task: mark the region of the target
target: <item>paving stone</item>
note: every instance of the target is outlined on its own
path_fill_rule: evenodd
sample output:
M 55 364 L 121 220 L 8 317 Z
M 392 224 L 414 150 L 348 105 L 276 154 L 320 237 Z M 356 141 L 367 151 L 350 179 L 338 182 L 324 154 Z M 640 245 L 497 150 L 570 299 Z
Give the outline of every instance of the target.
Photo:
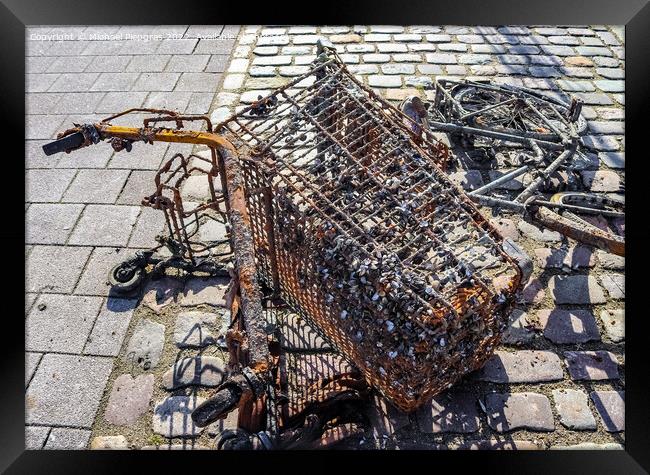
M 467 171 L 461 171 L 449 174 L 449 177 L 452 181 L 466 190 L 472 190 L 476 189 L 480 187 L 484 184 L 480 171 L 476 170 L 471 170 Z
M 592 248 L 578 245 L 580 246 L 574 246 L 568 249 L 563 248 L 559 249 L 543 248 L 534 249 L 536 264 L 545 269 L 550 269 L 567 267 L 573 269 L 585 268 L 594 266 L 596 261 L 596 257 Z
M 613 137 L 605 136 L 583 136 L 581 139 L 584 146 L 589 149 L 594 150 L 600 152 L 609 152 L 616 151 L 620 149 L 620 145 Z
M 101 304 L 101 298 L 95 297 L 82 297 L 52 294 L 43 294 L 38 297 L 37 303 L 30 312 L 27 318 L 25 331 L 26 335 L 26 349 L 32 351 L 50 352 L 48 351 L 81 353 L 86 340 L 92 328 Z
M 597 341 L 601 339 L 594 315 L 590 311 L 578 309 L 572 310 L 557 309 L 543 309 L 537 312 L 536 316 L 539 323 L 539 328 L 543 331 L 546 338 L 557 344 L 582 343 L 589 341 Z
M 76 173 L 76 170 L 42 170 L 27 170 L 25 184 L 26 189 L 25 198 L 27 202 L 58 202 Z
M 600 192 L 616 192 L 620 190 L 620 179 L 617 173 L 611 171 L 601 170 L 596 171 L 582 171 L 581 173 L 583 182 L 591 191 Z
M 143 446 L 140 450 L 213 450 L 209 447 L 200 445 L 192 443 L 188 444 L 171 444 L 155 445 L 151 445 Z
M 531 341 L 535 336 L 532 323 L 530 321 L 527 313 L 519 309 L 514 309 L 510 315 L 507 326 L 501 338 L 502 343 L 510 345 L 523 345 Z
M 63 197 L 63 202 L 92 203 L 113 203 L 115 202 L 127 179 L 129 174 L 127 170 L 99 170 L 89 169 L 87 170 L 80 170 Z
M 143 296 L 142 303 L 153 311 L 157 313 L 170 304 L 176 302 L 184 287 L 183 283 L 177 279 L 169 277 L 165 277 L 157 280 L 151 280 L 146 283 L 143 290 Z
M 382 73 L 387 74 L 415 74 L 415 66 L 411 64 L 386 64 L 381 66 Z
M 613 309 L 601 311 L 599 315 L 607 336 L 609 340 L 615 343 L 622 343 L 625 339 L 625 311 L 622 309 Z
M 153 431 L 168 438 L 193 438 L 199 436 L 204 429 L 196 426 L 195 426 L 191 418 L 191 412 L 206 399 L 200 397 L 192 396 L 171 396 L 160 402 L 154 407 L 153 422 Z
M 297 314 L 288 313 L 281 315 L 279 323 L 281 326 L 281 342 L 282 346 L 291 350 L 332 350 L 331 346 L 328 343 L 307 321 Z
M 125 450 L 129 449 L 128 440 L 122 435 L 118 435 L 116 436 L 100 436 L 94 437 L 90 445 L 90 450 Z
M 62 428 L 56 427 L 51 430 L 44 448 L 46 450 L 79 450 L 86 449 L 91 434 L 91 430 L 68 428 Z
M 140 205 L 144 197 L 151 194 L 154 189 L 155 191 L 155 184 L 154 179 L 157 172 L 151 171 L 134 170 L 129 176 L 128 179 L 117 200 L 117 204 Z
M 597 428 L 595 419 L 589 408 L 588 403 L 587 394 L 579 390 L 567 389 L 557 389 L 552 391 L 556 409 L 559 415 L 560 421 L 567 428 L 573 430 L 594 430 Z
M 125 246 L 129 239 L 130 234 L 140 211 L 140 207 L 134 206 L 94 205 L 87 205 L 69 240 L 69 244 L 80 245 L 113 246 Z
M 216 343 L 216 339 L 218 335 L 224 335 L 229 323 L 229 318 L 225 311 L 214 313 L 192 311 L 180 313 L 177 318 L 174 331 L 174 342 L 180 348 L 190 347 L 193 348 L 200 348 Z
M 545 290 L 546 286 L 541 283 L 539 279 L 531 278 L 524 286 L 518 298 L 518 303 L 533 304 L 537 304 L 541 302 L 545 297 Z
M 214 277 L 216 278 L 192 278 L 187 281 L 180 302 L 181 306 L 193 306 L 203 304 L 220 307 L 224 307 L 226 303 L 224 299 L 225 294 L 229 280 L 225 278 Z
M 442 64 L 456 64 L 456 59 L 453 54 L 435 53 L 428 53 L 425 55 L 427 63 Z
M 513 220 L 506 218 L 497 217 L 490 219 L 490 222 L 504 238 L 509 238 L 514 241 L 518 241 L 520 235 L 515 224 Z
M 186 178 L 180 190 L 182 199 L 203 202 L 211 199 L 210 180 L 208 176 L 204 174 L 192 175 Z M 212 181 L 215 191 L 221 190 L 221 182 L 218 177 L 214 177 Z
M 616 357 L 612 352 L 600 351 L 569 351 L 565 352 L 565 360 L 570 375 L 573 380 L 597 380 L 616 379 L 619 377 L 618 364 Z
M 595 134 L 616 135 L 624 135 L 624 122 L 620 121 L 595 121 L 593 120 L 589 122 L 589 130 Z
M 91 252 L 91 247 L 38 246 L 34 246 L 27 258 L 26 265 L 26 290 L 30 292 L 54 292 L 71 293 Z
M 162 387 L 168 390 L 173 390 L 187 386 L 196 386 L 215 387 L 220 385 L 225 376 L 225 365 L 222 359 L 218 357 L 200 355 L 192 358 L 183 358 L 176 361 L 174 365 L 163 374 L 162 379 Z
M 590 397 L 601 419 L 602 424 L 607 432 L 622 432 L 625 428 L 625 404 L 624 400 L 625 396 L 625 391 L 594 391 L 590 393 Z
M 84 350 L 85 354 L 101 356 L 117 356 L 121 348 L 124 337 L 126 335 L 134 310 L 138 303 L 136 299 L 129 299 L 109 297 L 101 309 L 91 333 L 87 340 Z
M 164 343 L 165 329 L 165 325 L 146 319 L 142 319 L 136 327 L 123 357 L 125 361 L 130 362 L 134 365 L 138 365 L 146 370 L 152 369 L 156 367 L 160 359 Z
M 154 374 L 143 374 L 134 379 L 130 374 L 124 374 L 117 377 L 114 382 L 108 401 L 104 416 L 106 421 L 113 425 L 122 426 L 131 426 L 149 409 L 149 405 L 153 392 Z
M 475 397 L 470 393 L 450 393 L 446 392 L 441 395 L 434 397 L 431 402 L 424 405 L 417 412 L 417 419 L 420 430 L 425 433 L 471 433 L 476 432 L 479 428 L 479 420 Z
M 620 300 L 625 298 L 625 284 L 624 279 L 625 279 L 623 274 L 603 274 L 601 277 L 601 282 L 603 286 L 607 291 L 611 299 Z
M 129 240 L 128 246 L 132 248 L 148 248 L 156 246 L 158 244 L 155 240 L 155 236 L 166 231 L 164 215 L 158 210 L 146 207 L 142 209 Z
M 104 247 L 97 247 L 93 251 L 75 289 L 74 294 L 80 295 L 106 296 L 113 292 L 108 280 L 111 269 L 131 256 L 128 252 L 123 252 L 122 248 Z
M 590 442 L 585 442 L 570 446 L 560 445 L 555 445 L 548 448 L 554 450 L 624 450 L 624 448 L 621 444 L 615 443 L 604 443 L 602 444 Z
M 560 77 L 561 73 L 556 69 L 552 67 L 542 66 L 531 66 L 529 69 L 530 74 L 536 77 L 548 78 L 553 77 Z
M 137 158 L 131 153 L 118 153 L 114 154 L 109 164 L 109 168 L 124 168 L 130 171 L 134 169 L 147 170 L 158 170 L 162 160 L 168 150 L 170 150 L 169 144 L 161 142 L 146 145 L 142 144 L 136 150 Z M 155 93 L 151 93 L 148 97 L 152 98 Z
M 533 224 L 527 222 L 523 220 L 520 220 L 517 225 L 520 232 L 527 238 L 542 242 L 559 242 L 562 238 L 559 232 L 537 226 Z
M 571 276 L 552 276 L 549 282 L 549 289 L 556 303 L 561 304 L 596 304 L 605 303 L 606 299 L 601 287 L 598 284 L 594 276 L 588 275 L 573 275 Z
M 517 393 L 490 393 L 485 395 L 485 401 L 488 423 L 491 428 L 501 433 L 519 429 L 528 429 L 534 431 L 553 431 L 555 427 L 551 406 L 547 397 L 541 394 L 529 392 L 521 392 Z
M 26 225 L 25 242 L 36 244 L 64 244 L 66 241 L 83 208 L 83 205 L 36 204 L 32 204 L 27 211 L 25 219 Z
M 106 383 L 110 374 L 112 366 L 112 359 L 106 358 L 56 354 L 45 354 L 26 393 L 26 424 L 71 426 L 81 428 L 91 428 Z
M 618 169 L 624 169 L 625 165 L 624 152 L 610 152 L 608 153 L 599 153 L 598 156 L 601 161 L 611 168 Z
M 500 383 L 514 383 L 535 382 L 554 381 L 563 379 L 563 373 L 560 359 L 556 354 L 549 351 L 522 350 L 513 352 L 498 351 L 487 361 L 485 365 L 476 375 L 477 380 Z
M 65 74 L 60 74 L 56 80 L 48 90 L 50 92 L 84 92 L 89 91 L 99 76 L 99 73 L 63 73 Z
M 25 426 L 25 448 L 28 450 L 38 450 L 42 449 L 50 431 L 51 427 L 37 426 Z
M 623 270 L 625 267 L 625 257 L 616 255 L 602 250 L 597 250 L 597 255 L 599 263 L 606 269 L 617 270 Z

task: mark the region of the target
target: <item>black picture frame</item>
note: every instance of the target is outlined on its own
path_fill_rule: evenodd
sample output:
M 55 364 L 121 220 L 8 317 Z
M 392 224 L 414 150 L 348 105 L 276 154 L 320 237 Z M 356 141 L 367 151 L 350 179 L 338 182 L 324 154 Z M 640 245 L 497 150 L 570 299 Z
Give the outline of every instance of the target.
M 402 2 L 379 0 L 348 3 L 273 3 L 121 0 L 103 1 L 74 0 L 51 2 L 32 0 L 3 0 L 0 10 L 0 55 L 2 90 L 3 141 L 17 143 L 20 151 L 24 147 L 25 25 L 121 24 L 417 24 L 488 25 L 515 24 L 609 24 L 626 26 L 625 116 L 627 165 L 632 171 L 626 170 L 627 219 L 626 308 L 628 312 L 626 339 L 626 439 L 624 451 L 544 451 L 527 452 L 499 451 L 456 452 L 452 451 L 419 453 L 416 467 L 412 452 L 399 462 L 398 470 L 471 470 L 470 465 L 484 473 L 625 473 L 647 473 L 650 468 L 650 413 L 647 394 L 648 362 L 644 328 L 644 291 L 647 284 L 648 253 L 643 249 L 650 237 L 648 219 L 644 161 L 650 158 L 644 148 L 647 122 L 650 36 L 650 7 L 645 0 L 555 0 L 537 1 L 494 0 L 416 1 Z M 233 470 L 250 472 L 254 461 L 260 463 L 268 470 L 308 470 L 321 464 L 320 457 L 326 456 L 337 463 L 322 462 L 323 467 L 369 470 L 371 461 L 388 466 L 385 457 L 400 457 L 399 453 L 337 453 L 307 454 L 173 453 L 74 451 L 24 451 L 24 339 L 7 337 L 3 338 L 1 365 L 3 389 L 0 393 L 0 468 L 8 473 L 94 473 L 128 471 L 136 460 L 147 461 L 141 467 L 167 471 L 177 469 L 176 462 L 185 470 L 223 470 L 235 463 Z M 24 246 L 24 232 L 20 224 L 21 202 L 5 199 L 7 225 L 0 232 L 0 241 L 8 250 Z M 24 170 L 17 159 L 4 155 L 4 182 L 18 186 L 12 196 L 19 196 L 24 182 Z M 21 279 L 13 278 L 5 283 L 6 295 L 21 296 Z M 4 321 L 17 320 L 23 302 L 15 296 L 16 312 L 6 312 Z M 200 464 L 188 466 L 188 460 L 202 459 Z M 20 252 L 16 251 L 7 257 L 20 259 Z M 17 269 L 24 268 L 24 263 L 16 262 Z M 19 327 L 12 335 L 25 333 Z M 277 459 L 282 454 L 283 460 L 279 466 Z

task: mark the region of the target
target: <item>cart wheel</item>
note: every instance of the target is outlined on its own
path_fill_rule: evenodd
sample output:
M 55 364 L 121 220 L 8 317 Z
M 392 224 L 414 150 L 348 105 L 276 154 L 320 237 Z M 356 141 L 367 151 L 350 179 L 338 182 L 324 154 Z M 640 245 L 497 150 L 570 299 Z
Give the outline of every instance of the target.
M 249 434 L 245 431 L 240 429 L 234 430 L 226 430 L 220 433 L 217 437 L 215 446 L 217 450 L 251 450 L 254 448 Z
M 109 282 L 116 291 L 120 293 L 126 293 L 138 287 L 142 282 L 144 275 L 144 269 L 140 267 L 127 262 L 123 262 L 112 268 L 109 274 Z

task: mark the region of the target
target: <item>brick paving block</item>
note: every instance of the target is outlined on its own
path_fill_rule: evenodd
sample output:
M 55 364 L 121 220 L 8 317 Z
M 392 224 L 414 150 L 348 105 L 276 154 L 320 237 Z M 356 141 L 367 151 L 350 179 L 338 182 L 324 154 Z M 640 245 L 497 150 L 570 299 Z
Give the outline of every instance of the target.
M 51 431 L 48 437 L 47 442 L 44 447 L 45 450 L 81 450 L 86 449 L 91 434 L 91 430 L 68 428 L 64 428 L 54 427 Z
M 593 120 L 589 122 L 589 130 L 595 134 L 616 135 L 623 135 L 625 129 L 623 121 L 593 121 Z
M 453 54 L 435 53 L 427 53 L 425 56 L 427 62 L 435 64 L 456 64 L 456 58 Z
M 55 110 L 72 114 L 78 114 L 93 113 L 104 96 L 104 92 L 90 92 L 86 93 L 79 92 L 72 94 L 64 94 L 60 101 L 57 102 Z
M 84 205 L 33 204 L 28 209 L 25 217 L 26 227 L 25 239 L 27 243 L 40 244 L 64 244 L 72 230 L 73 227 L 81 213 Z
M 368 77 L 368 84 L 372 87 L 380 87 L 384 88 L 399 87 L 402 85 L 402 81 L 399 76 L 379 75 L 372 75 Z
M 30 312 L 27 318 L 25 331 L 26 335 L 26 349 L 30 351 L 80 353 L 90 332 L 101 305 L 101 299 L 96 297 L 84 297 L 50 294 L 42 294 L 38 299 L 36 304 Z
M 564 353 L 565 357 L 565 361 L 570 375 L 573 380 L 598 380 L 617 379 L 619 375 L 617 358 L 612 352 L 598 350 L 600 351 L 568 351 Z
M 172 55 L 153 55 L 149 54 L 147 55 L 142 55 L 132 56 L 128 65 L 125 70 L 128 72 L 162 72 L 169 61 Z
M 581 138 L 583 145 L 589 149 L 594 150 L 598 152 L 611 152 L 616 151 L 620 149 L 620 144 L 613 137 L 605 136 L 594 136 L 588 135 Z
M 82 245 L 109 246 L 126 246 L 133 227 L 140 212 L 140 208 L 136 206 L 108 205 L 87 205 L 69 240 L 69 244 Z
M 479 420 L 475 397 L 470 393 L 445 393 L 435 397 L 431 401 L 420 408 L 417 412 L 417 419 L 420 430 L 425 433 L 472 433 L 478 431 L 479 427 Z
M 590 397 L 601 419 L 602 424 L 607 432 L 620 432 L 625 430 L 625 404 L 624 400 L 625 396 L 625 391 L 594 391 L 590 393 Z
M 554 268 L 562 268 L 564 267 L 574 269 L 593 267 L 596 261 L 596 257 L 593 249 L 589 247 L 580 245 L 565 249 L 538 248 L 533 251 L 535 256 L 536 264 L 545 269 Z
M 102 393 L 111 371 L 113 362 L 110 358 L 91 357 L 74 355 L 46 354 L 41 363 L 26 393 L 26 424 L 75 426 L 81 428 L 91 428 L 101 399 Z
M 85 247 L 41 246 L 34 246 L 27 259 L 26 266 L 26 290 L 30 292 L 56 292 L 71 293 L 91 252 L 91 248 Z
M 105 114 L 114 114 L 128 109 L 142 106 L 147 96 L 147 92 L 109 92 L 104 94 L 102 99 L 95 107 L 94 112 Z
M 126 55 L 117 55 L 113 56 L 105 56 L 87 57 L 91 61 L 85 71 L 88 72 L 111 72 L 116 73 L 121 72 L 125 72 L 129 63 L 131 62 L 132 56 Z
M 159 361 L 161 356 L 164 343 L 165 333 L 165 325 L 147 319 L 143 319 L 137 325 L 127 347 L 123 357 L 125 361 L 130 362 L 141 367 L 146 370 L 155 368 Z
M 105 247 L 107 248 L 99 247 L 94 249 L 88 262 L 74 291 L 75 295 L 82 295 L 105 296 L 110 294 L 112 290 L 108 279 L 109 273 L 114 266 L 122 262 L 128 258 L 130 254 L 119 248 Z
M 519 303 L 531 304 L 535 304 L 539 303 L 544 299 L 546 294 L 545 290 L 545 286 L 537 279 L 531 278 L 524 286 L 519 295 L 517 299 Z
M 123 187 L 129 175 L 128 171 L 124 170 L 98 170 L 90 169 L 79 171 L 63 197 L 63 202 L 92 203 L 115 203 L 119 194 Z
M 111 424 L 119 426 L 132 426 L 149 408 L 149 404 L 153 394 L 154 374 L 143 374 L 135 378 L 128 374 L 123 374 L 116 378 L 110 393 L 104 416 L 105 420 Z
M 477 380 L 500 383 L 514 383 L 535 382 L 554 381 L 563 379 L 563 373 L 560 359 L 556 354 L 549 351 L 522 350 L 513 352 L 497 351 L 476 375 Z
M 90 89 L 93 91 L 128 91 L 132 88 L 139 76 L 139 73 L 109 72 L 102 72 Z
M 601 282 L 609 294 L 610 298 L 617 300 L 621 300 L 625 298 L 625 278 L 623 274 L 614 274 L 611 273 L 607 274 L 603 274 L 601 277 Z
M 490 393 L 485 395 L 485 404 L 489 427 L 501 433 L 519 429 L 528 429 L 532 431 L 553 431 L 555 427 L 553 415 L 550 403 L 547 397 L 541 394 L 529 392 L 521 392 L 517 393 Z
M 613 309 L 609 310 L 604 310 L 600 312 L 599 316 L 608 339 L 615 343 L 622 343 L 625 339 L 625 311 L 622 309 Z
M 25 199 L 28 202 L 58 202 L 75 175 L 77 170 L 51 170 L 40 169 L 36 170 L 26 170 L 25 188 L 26 186 Z
M 59 169 L 67 168 L 74 169 L 89 169 L 104 168 L 115 152 L 109 144 L 101 143 L 85 148 L 81 149 L 69 154 L 61 154 L 56 166 Z M 69 127 L 74 122 L 78 123 L 78 121 L 68 118 L 65 122 Z M 93 122 L 91 121 L 83 120 L 82 122 Z
M 220 82 L 221 75 L 216 73 L 192 72 L 181 73 L 181 76 L 175 88 L 176 91 L 207 92 L 215 92 Z
M 543 309 L 538 311 L 536 316 L 540 327 L 543 331 L 545 337 L 553 342 L 558 344 L 583 343 L 590 341 L 600 341 L 600 335 L 594 316 L 590 311 L 578 309 L 572 310 L 557 309 Z
M 557 389 L 552 391 L 556 409 L 559 415 L 560 421 L 567 428 L 573 430 L 594 430 L 597 428 L 595 419 L 588 405 L 588 401 L 587 394 L 579 390 L 567 389 Z
M 216 312 L 218 313 L 194 311 L 180 313 L 176 320 L 174 331 L 174 343 L 180 348 L 201 348 L 210 345 L 215 344 L 217 336 L 224 335 L 229 323 L 229 317 L 225 311 Z
M 153 144 L 136 144 L 132 152 L 128 153 L 122 152 L 114 154 L 108 166 L 110 168 L 122 168 L 130 170 L 134 169 L 143 170 L 153 170 L 157 171 L 168 149 L 170 148 L 168 143 L 161 142 L 157 142 Z
M 129 175 L 128 179 L 117 200 L 117 204 L 137 205 L 141 205 L 142 199 L 146 196 L 150 195 L 155 189 L 155 183 L 154 181 L 156 172 L 152 171 L 145 171 L 135 170 Z
M 128 246 L 132 248 L 148 248 L 158 245 L 155 240 L 155 236 L 164 232 L 165 228 L 165 221 L 163 213 L 159 210 L 151 208 L 143 207 L 129 240 Z
M 604 152 L 598 154 L 599 159 L 609 167 L 615 169 L 625 169 L 625 163 L 624 152 Z
M 153 431 L 168 438 L 191 438 L 198 437 L 204 429 L 199 427 L 195 426 L 191 418 L 191 412 L 206 399 L 200 397 L 192 396 L 171 396 L 159 402 L 154 408 L 153 421 Z
M 42 449 L 48 436 L 51 429 L 50 427 L 40 426 L 25 426 L 25 448 L 28 450 L 38 450 Z
M 99 76 L 99 73 L 65 73 L 60 75 L 48 90 L 51 92 L 84 92 L 89 91 Z
M 225 307 L 226 303 L 224 297 L 230 279 L 224 278 L 216 277 L 214 278 L 192 278 L 187 281 L 182 295 L 180 301 L 181 306 L 193 306 L 203 304 L 220 307 Z
M 129 449 L 128 440 L 122 435 L 118 435 L 116 436 L 98 436 L 93 438 L 90 445 L 90 450 L 125 450 Z
M 596 304 L 605 303 L 606 299 L 602 289 L 598 284 L 595 277 L 590 275 L 573 275 L 571 276 L 552 276 L 549 282 L 548 287 L 554 300 L 558 304 Z
M 523 220 L 520 220 L 517 225 L 520 232 L 527 238 L 542 242 L 559 242 L 562 238 L 560 233 L 549 229 L 543 228 L 527 222 Z
M 133 91 L 173 91 L 181 75 L 180 73 L 164 72 L 159 73 L 155 72 L 146 72 L 141 74 L 132 88 Z
M 121 348 L 123 341 L 128 329 L 134 310 L 138 303 L 136 299 L 128 299 L 109 297 L 105 302 L 101 309 L 91 333 L 87 340 L 84 350 L 84 354 L 100 356 L 117 356 Z
M 168 390 L 173 390 L 188 386 L 194 386 L 215 387 L 221 384 L 225 375 L 225 365 L 222 359 L 218 357 L 200 355 L 195 357 L 178 359 L 162 376 L 162 387 Z
M 583 182 L 591 191 L 600 192 L 617 192 L 620 188 L 620 180 L 618 174 L 611 171 L 600 170 L 598 171 L 581 171 Z

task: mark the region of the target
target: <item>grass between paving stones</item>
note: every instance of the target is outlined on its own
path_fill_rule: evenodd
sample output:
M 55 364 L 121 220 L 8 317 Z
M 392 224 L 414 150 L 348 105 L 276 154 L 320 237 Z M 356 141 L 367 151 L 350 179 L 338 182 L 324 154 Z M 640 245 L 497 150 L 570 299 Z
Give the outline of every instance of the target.
M 192 438 L 177 438 L 169 439 L 154 432 L 152 424 L 153 411 L 157 403 L 168 397 L 185 395 L 207 398 L 213 393 L 211 388 L 186 387 L 172 391 L 168 391 L 162 387 L 162 376 L 179 358 L 196 356 L 200 354 L 207 356 L 218 356 L 227 361 L 225 352 L 212 344 L 201 352 L 197 349 L 178 349 L 174 343 L 173 336 L 176 317 L 180 312 L 191 311 L 214 311 L 212 307 L 205 305 L 193 307 L 181 307 L 176 303 L 170 304 L 157 313 L 140 303 L 135 311 L 128 331 L 101 400 L 96 418 L 92 428 L 91 439 L 98 436 L 122 435 L 126 437 L 130 448 L 138 449 L 152 445 L 165 446 L 183 444 L 190 447 L 203 446 L 211 447 L 214 437 L 210 437 L 206 428 L 199 436 Z M 108 401 L 115 379 L 122 374 L 129 374 L 134 378 L 144 374 L 154 374 L 153 394 L 147 411 L 131 426 L 118 426 L 108 423 L 104 416 Z M 165 325 L 165 339 L 162 353 L 157 366 L 147 371 L 124 358 L 127 347 L 134 330 L 144 318 Z

